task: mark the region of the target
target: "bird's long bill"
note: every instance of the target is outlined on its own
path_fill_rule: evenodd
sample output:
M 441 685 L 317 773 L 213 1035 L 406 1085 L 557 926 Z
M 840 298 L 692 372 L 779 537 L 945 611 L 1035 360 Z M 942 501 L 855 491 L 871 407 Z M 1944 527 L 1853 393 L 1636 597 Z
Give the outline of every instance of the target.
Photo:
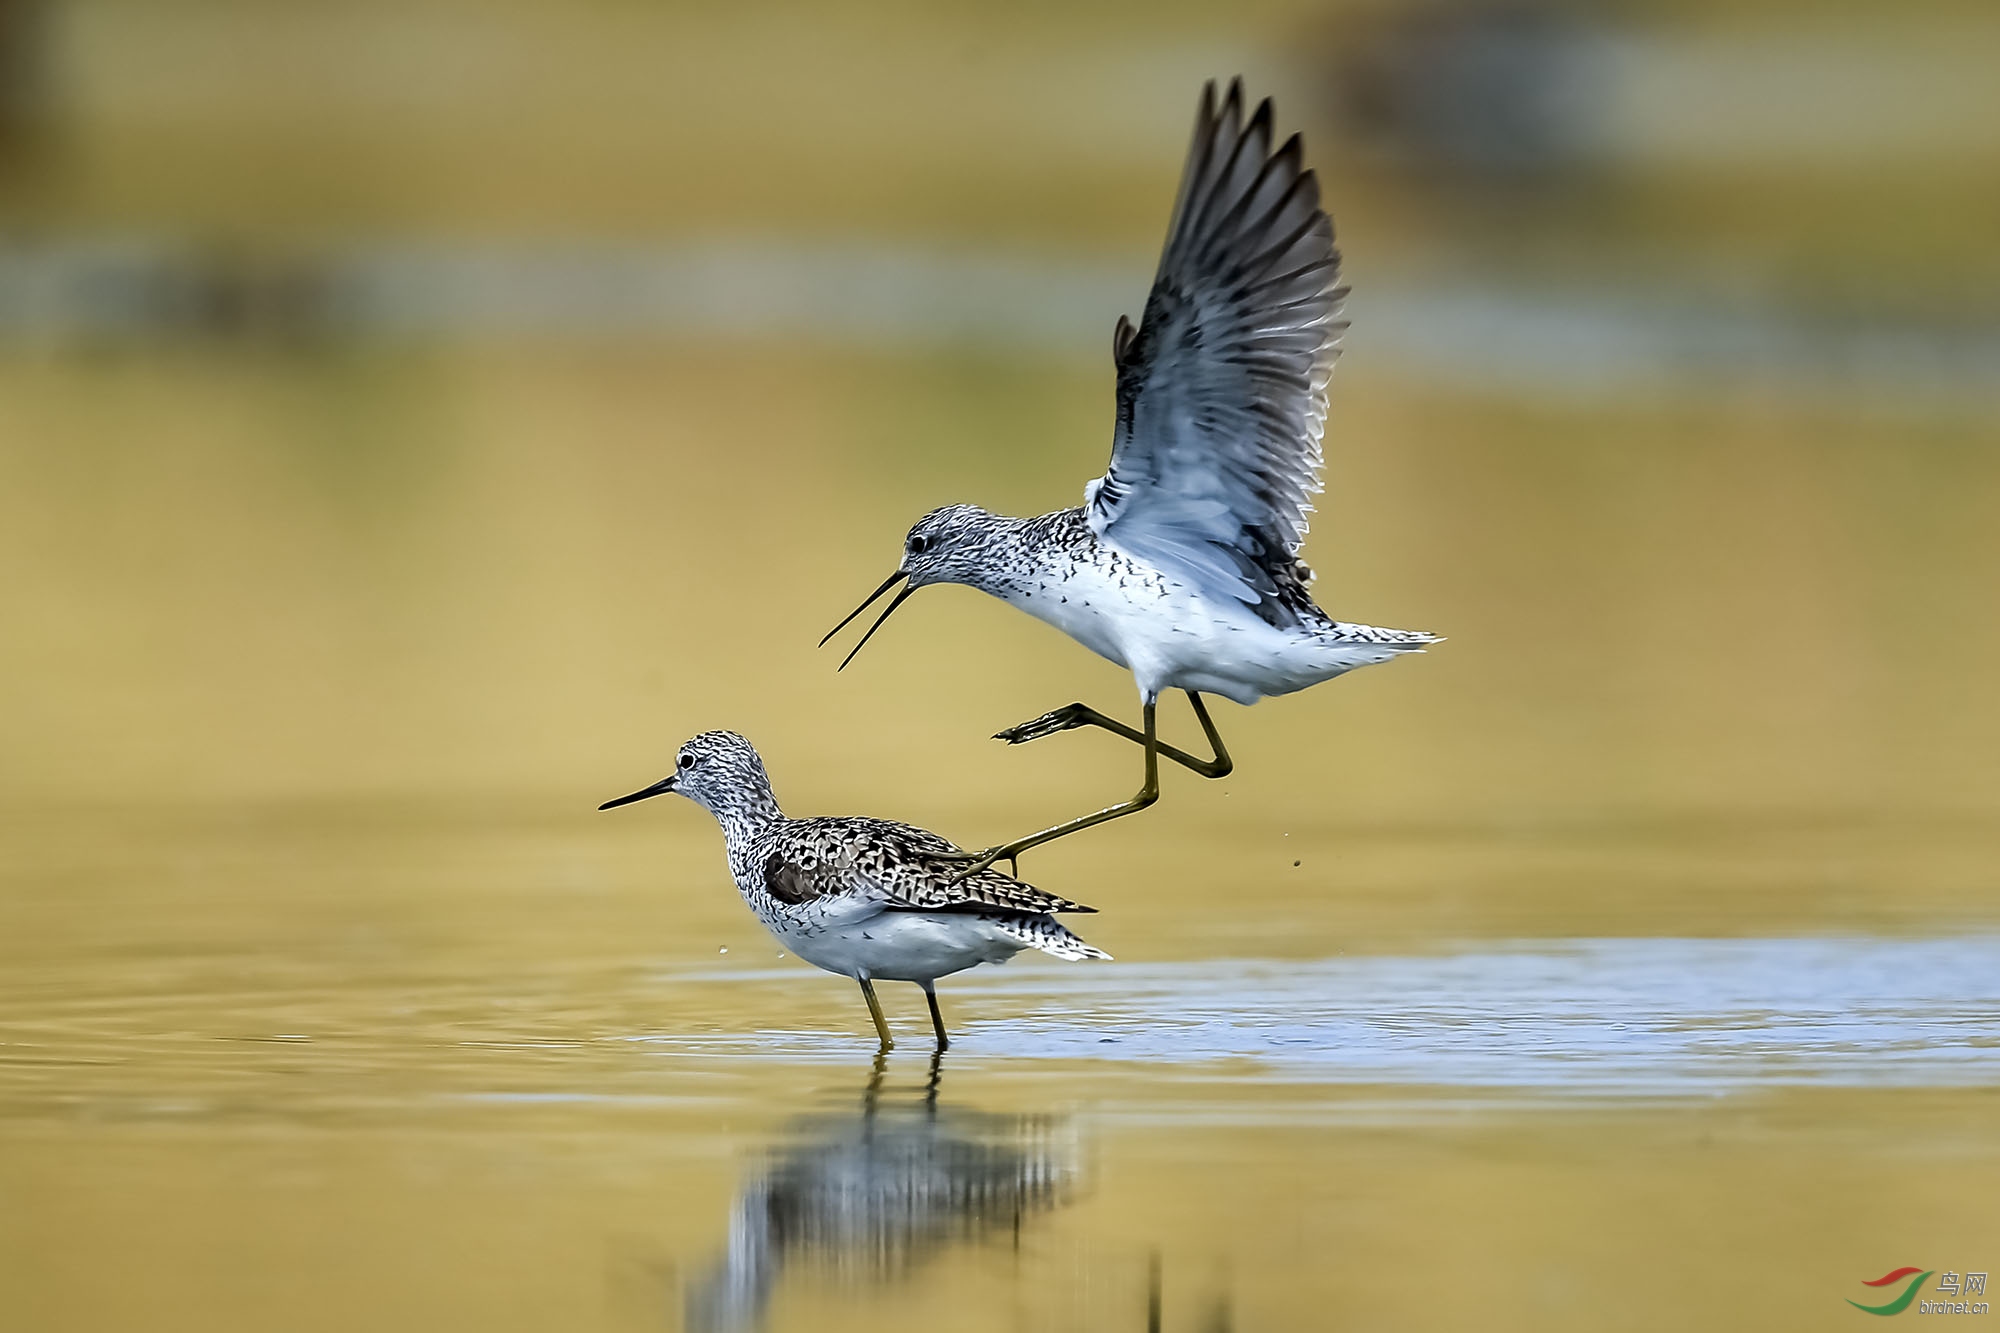
M 608 810 L 670 792 L 675 791 L 676 775 L 671 775 L 644 789 L 606 802 L 598 807 L 599 811 Z
M 899 569 L 887 579 L 858 607 L 831 630 L 819 643 L 822 647 L 844 628 L 858 617 L 899 582 L 909 576 Z M 843 669 L 889 617 L 915 590 L 914 586 L 903 588 L 845 657 L 837 669 Z

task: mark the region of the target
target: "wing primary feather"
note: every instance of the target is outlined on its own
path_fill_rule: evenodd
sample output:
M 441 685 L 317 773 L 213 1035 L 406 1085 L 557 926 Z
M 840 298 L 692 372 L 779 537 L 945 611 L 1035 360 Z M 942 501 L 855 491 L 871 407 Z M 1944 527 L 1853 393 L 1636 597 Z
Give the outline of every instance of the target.
M 1215 80 L 1205 81 L 1187 159 L 1184 165 L 1163 248 L 1161 264 L 1163 268 L 1172 251 L 1175 239 L 1181 232 L 1190 200 L 1205 169 L 1205 164 L 1213 146 L 1215 121 L 1217 117 Z
M 1340 260 L 1316 175 L 1304 166 L 1304 140 L 1295 132 L 1274 147 L 1274 108 L 1265 98 L 1246 117 L 1242 80 L 1232 78 L 1219 99 L 1214 81 L 1205 85 L 1152 292 L 1135 332 L 1126 320 L 1113 332 L 1119 396 L 1113 452 L 1106 474 L 1087 489 L 1087 521 L 1100 539 L 1218 595 L 1245 601 L 1274 624 L 1297 616 L 1299 602 L 1286 592 L 1320 481 L 1326 386 L 1345 330 Z
M 1270 115 L 1270 105 L 1268 98 L 1259 108 L 1250 125 L 1244 129 L 1230 131 L 1231 146 L 1223 168 L 1206 191 L 1201 206 L 1188 228 L 1187 244 L 1196 245 L 1214 229 L 1211 219 L 1212 212 L 1233 194 L 1242 190 L 1243 186 L 1230 187 L 1247 152 L 1254 151 L 1252 141 L 1261 125 L 1267 140 Z M 1255 152 L 1260 169 L 1263 161 L 1263 153 Z M 1204 251 L 1197 249 L 1195 258 L 1204 257 Z

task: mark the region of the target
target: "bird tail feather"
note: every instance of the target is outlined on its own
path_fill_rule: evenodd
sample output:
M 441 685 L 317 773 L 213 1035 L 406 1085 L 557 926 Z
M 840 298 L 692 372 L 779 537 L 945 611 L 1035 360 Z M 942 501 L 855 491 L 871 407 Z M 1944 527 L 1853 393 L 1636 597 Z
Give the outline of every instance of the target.
M 1422 651 L 1426 646 L 1443 642 L 1444 637 L 1424 631 L 1411 631 L 1344 622 L 1335 622 L 1326 635 L 1339 646 L 1359 645 L 1376 646 L 1392 652 Z
M 1089 944 L 1052 917 L 1039 914 L 1022 913 L 996 919 L 995 923 L 1003 932 L 1026 946 L 1065 960 L 1110 959 L 1111 955 Z

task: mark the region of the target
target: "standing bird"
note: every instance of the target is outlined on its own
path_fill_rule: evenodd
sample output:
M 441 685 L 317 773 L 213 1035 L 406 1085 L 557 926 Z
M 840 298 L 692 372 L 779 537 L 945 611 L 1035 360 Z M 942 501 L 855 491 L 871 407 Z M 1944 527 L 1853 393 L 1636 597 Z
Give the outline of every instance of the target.
M 1267 99 L 1245 121 L 1240 79 L 1217 107 L 1214 83 L 1206 85 L 1159 268 L 1138 328 L 1121 315 L 1112 338 L 1117 388 L 1114 442 L 1107 473 L 1084 488 L 1085 505 L 1023 520 L 957 504 L 928 513 L 909 531 L 899 569 L 821 644 L 904 579 L 908 582 L 842 663 L 842 668 L 915 589 L 935 583 L 964 583 L 1022 608 L 1135 674 L 1144 723 L 1138 730 L 1076 702 L 997 734 L 1014 745 L 1084 725 L 1103 728 L 1144 747 L 1144 784 L 1132 799 L 968 857 L 975 871 L 1054 839 L 1144 808 L 1157 800 L 1159 756 L 1213 779 L 1234 767 L 1201 696 L 1207 691 L 1243 704 L 1298 690 L 1439 641 L 1436 635 L 1336 621 L 1312 602 L 1300 553 L 1312 493 L 1319 490 L 1327 385 L 1346 324 L 1334 232 L 1296 134 L 1273 152 L 1272 109 Z M 1213 754 L 1206 760 L 1158 741 L 1155 714 L 1159 694 L 1172 687 L 1185 691 Z
M 602 811 L 670 792 L 684 795 L 714 815 L 723 829 L 732 878 L 757 917 L 785 948 L 819 968 L 858 980 L 884 1050 L 894 1045 L 872 984 L 875 979 L 915 982 L 926 994 L 939 1050 L 950 1046 L 933 985 L 936 979 L 984 963 L 1001 963 L 1027 947 L 1067 960 L 1108 957 L 1057 922 L 1054 913 L 1094 911 L 985 867 L 967 875 L 960 848 L 934 833 L 905 824 L 864 817 L 789 819 L 780 811 L 760 756 L 744 736 L 713 730 L 694 737 L 679 749 L 674 772 L 656 784 L 600 805 Z

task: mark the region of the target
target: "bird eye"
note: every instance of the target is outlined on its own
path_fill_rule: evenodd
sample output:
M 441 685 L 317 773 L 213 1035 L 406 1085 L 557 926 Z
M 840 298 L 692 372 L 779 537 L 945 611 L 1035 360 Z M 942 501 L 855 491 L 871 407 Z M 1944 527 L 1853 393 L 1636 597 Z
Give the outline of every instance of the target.
M 685 770 L 691 768 L 695 762 L 695 756 L 690 753 L 683 753 L 679 756 L 678 765 L 680 769 Z
M 910 537 L 908 544 L 908 551 L 914 555 L 922 555 L 929 546 L 929 538 L 919 535 Z

